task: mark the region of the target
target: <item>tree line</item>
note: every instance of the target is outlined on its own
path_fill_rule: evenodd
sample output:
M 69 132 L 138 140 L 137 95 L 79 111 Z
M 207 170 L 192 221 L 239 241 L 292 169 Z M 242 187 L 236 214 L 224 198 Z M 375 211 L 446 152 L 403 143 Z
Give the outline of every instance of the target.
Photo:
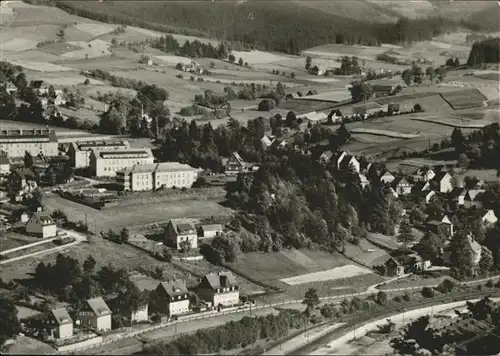
M 56 1 L 55 5 L 71 13 L 103 22 L 133 25 L 164 32 L 190 34 L 196 36 L 214 37 L 225 41 L 245 43 L 248 47 L 296 54 L 305 49 L 328 43 L 359 44 L 375 46 L 385 43 L 410 43 L 416 41 L 429 40 L 438 35 L 460 26 L 471 27 L 469 23 L 460 23 L 439 17 L 420 19 L 401 18 L 397 23 L 370 23 L 323 12 L 319 10 L 270 2 L 255 4 L 249 2 L 242 6 L 236 6 L 223 2 L 196 3 L 184 2 L 169 2 L 160 6 L 154 2 L 141 4 L 130 3 L 123 7 L 111 2 L 107 3 Z
M 475 42 L 472 46 L 468 59 L 467 63 L 469 66 L 476 67 L 483 64 L 488 63 L 500 63 L 500 38 L 499 37 L 482 40 L 484 41 Z

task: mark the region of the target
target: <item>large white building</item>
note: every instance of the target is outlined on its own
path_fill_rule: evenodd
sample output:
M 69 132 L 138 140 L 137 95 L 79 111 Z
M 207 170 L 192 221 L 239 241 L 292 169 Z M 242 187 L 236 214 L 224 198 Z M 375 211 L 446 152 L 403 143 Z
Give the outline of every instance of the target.
M 198 177 L 198 173 L 196 169 L 188 165 L 175 162 L 162 162 L 164 163 L 135 165 L 124 169 L 124 170 L 116 172 L 117 182 L 121 185 L 122 190 L 133 191 L 149 191 L 164 188 L 179 187 L 177 188 L 187 187 L 191 187 Z
M 24 157 L 26 152 L 28 152 L 33 156 L 37 156 L 40 154 L 47 156 L 58 156 L 58 141 L 54 130 L 44 129 L 35 129 L 31 130 L 0 130 L 0 151 L 6 152 L 8 157 Z
M 116 172 L 135 165 L 154 164 L 154 157 L 150 148 L 129 148 L 127 149 L 116 149 L 97 151 L 92 151 L 90 158 L 90 166 L 94 175 L 98 177 L 105 176 L 115 177 Z
M 73 142 L 68 149 L 67 154 L 70 158 L 70 161 L 75 168 L 81 168 L 90 166 L 90 157 L 93 150 L 97 152 L 107 150 L 105 151 L 120 149 L 126 149 L 130 148 L 128 141 L 88 141 L 86 142 Z

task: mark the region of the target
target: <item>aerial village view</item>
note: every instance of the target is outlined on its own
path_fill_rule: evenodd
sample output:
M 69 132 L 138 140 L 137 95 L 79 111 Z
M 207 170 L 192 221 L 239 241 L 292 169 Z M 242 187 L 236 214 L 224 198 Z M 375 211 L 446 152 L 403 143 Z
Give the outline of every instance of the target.
M 500 354 L 500 7 L 495 1 L 423 0 L 419 1 L 335 0 L 263 1 L 249 0 L 153 1 L 24 0 L 0 2 L 0 352 L 4 354 L 163 355 L 491 355 Z

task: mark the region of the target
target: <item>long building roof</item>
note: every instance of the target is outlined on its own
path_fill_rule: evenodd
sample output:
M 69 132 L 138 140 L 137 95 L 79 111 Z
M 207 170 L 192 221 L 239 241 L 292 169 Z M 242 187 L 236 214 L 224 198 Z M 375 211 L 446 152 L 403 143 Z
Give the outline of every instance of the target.
M 94 153 L 97 158 L 104 159 L 108 159 L 131 158 L 144 158 L 153 157 L 152 150 L 149 148 L 128 148 L 124 149 L 112 149 L 99 151 Z
M 182 164 L 177 162 L 164 162 L 160 163 L 149 164 L 139 165 L 135 165 L 131 167 L 128 167 L 121 171 L 125 174 L 136 173 L 142 173 L 165 172 L 178 172 L 191 171 L 195 171 L 196 169 L 186 164 Z
M 42 141 L 53 142 L 57 142 L 57 137 L 54 130 L 48 129 L 32 129 L 30 130 L 0 130 L 0 142 L 11 142 L 15 143 L 24 142 L 33 142 Z

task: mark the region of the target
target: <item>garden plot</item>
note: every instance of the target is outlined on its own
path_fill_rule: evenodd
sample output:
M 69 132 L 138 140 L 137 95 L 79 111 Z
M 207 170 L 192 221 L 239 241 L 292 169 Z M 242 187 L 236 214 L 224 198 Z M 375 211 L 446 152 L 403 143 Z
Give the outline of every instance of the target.
M 441 95 L 444 100 L 455 110 L 467 109 L 470 108 L 483 107 L 484 103 L 487 99 L 479 90 L 475 89 L 467 89 L 451 92 L 442 93 Z
M 97 37 L 108 33 L 114 30 L 115 28 L 119 26 L 119 25 L 110 24 L 106 24 L 97 22 L 94 22 L 90 23 L 78 23 L 73 27 L 92 36 L 93 37 Z
M 317 272 L 300 275 L 293 277 L 282 279 L 279 280 L 291 286 L 301 284 L 318 282 L 349 278 L 367 274 L 372 274 L 373 272 L 371 270 L 361 267 L 353 265 L 348 265 L 339 267 L 324 271 Z

